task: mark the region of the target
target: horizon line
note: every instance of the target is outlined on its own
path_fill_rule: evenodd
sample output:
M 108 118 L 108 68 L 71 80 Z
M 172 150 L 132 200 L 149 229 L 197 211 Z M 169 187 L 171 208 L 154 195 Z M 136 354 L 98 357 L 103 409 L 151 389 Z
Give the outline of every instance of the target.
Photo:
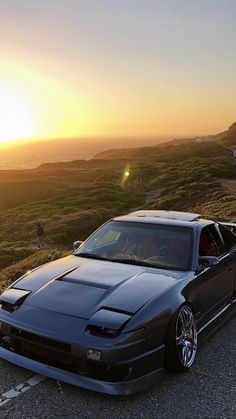
M 59 137 L 32 137 L 19 139 L 11 140 L 4 142 L 0 142 L 0 148 L 6 148 L 14 146 L 20 146 L 26 144 L 30 144 L 42 142 L 49 142 L 71 140 L 84 140 L 88 139 L 101 140 L 111 139 L 118 140 L 126 139 L 135 140 L 141 140 L 148 139 L 155 140 L 153 139 L 160 140 L 170 140 L 193 139 L 200 136 L 205 136 L 214 135 L 216 134 L 211 134 L 197 134 L 167 135 L 108 135 L 100 135 L 94 136 L 96 135 L 73 136 L 65 137 L 67 136 Z

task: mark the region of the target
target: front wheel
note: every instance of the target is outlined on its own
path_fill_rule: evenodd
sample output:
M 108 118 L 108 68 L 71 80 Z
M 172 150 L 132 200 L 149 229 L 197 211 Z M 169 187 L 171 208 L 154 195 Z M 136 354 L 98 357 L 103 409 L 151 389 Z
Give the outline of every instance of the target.
M 179 310 L 176 316 L 172 319 L 169 330 L 167 338 L 166 347 L 166 356 L 165 358 L 166 368 L 173 371 L 186 371 L 191 367 L 195 360 L 197 352 L 197 332 L 195 319 L 194 314 L 190 306 L 184 304 Z

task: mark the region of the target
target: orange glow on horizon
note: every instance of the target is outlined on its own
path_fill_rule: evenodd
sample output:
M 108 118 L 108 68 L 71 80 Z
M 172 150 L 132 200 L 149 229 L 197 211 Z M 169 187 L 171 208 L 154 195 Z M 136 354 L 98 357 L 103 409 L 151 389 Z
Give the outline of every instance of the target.
M 180 88 L 157 81 L 140 82 L 138 75 L 128 79 L 121 74 L 118 84 L 114 79 L 107 89 L 105 75 L 99 80 L 95 77 L 91 84 L 83 84 L 77 80 L 66 77 L 55 77 L 50 69 L 37 69 L 31 65 L 0 61 L 0 146 L 14 145 L 16 141 L 29 142 L 42 139 L 53 139 L 79 137 L 98 137 L 167 137 L 171 138 L 210 134 L 214 134 L 227 129 L 235 118 L 231 110 L 234 97 L 227 99 L 227 103 L 218 107 L 214 105 L 209 113 L 209 101 L 202 102 L 201 92 L 196 91 L 190 97 L 188 89 Z M 209 92 L 205 91 L 205 97 Z
M 236 2 L 229 0 L 227 8 L 223 1 L 143 1 L 88 1 L 62 0 L 58 1 L 12 0 L 0 2 L 0 86 L 3 90 L 2 97 L 0 92 L 0 146 L 13 145 L 15 141 L 68 138 L 109 138 L 111 145 L 113 137 L 158 138 L 179 138 L 215 134 L 225 130 L 235 121 L 236 107 L 235 91 L 236 87 L 235 69 L 236 65 L 235 43 L 236 29 L 234 18 L 236 11 Z

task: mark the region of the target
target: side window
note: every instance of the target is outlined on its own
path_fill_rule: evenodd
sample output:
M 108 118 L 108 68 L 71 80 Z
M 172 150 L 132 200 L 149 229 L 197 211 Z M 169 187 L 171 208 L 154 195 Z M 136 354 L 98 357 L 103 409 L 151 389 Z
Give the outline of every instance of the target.
M 227 252 L 236 245 L 236 236 L 227 228 L 220 224 L 219 223 L 218 227 L 224 243 L 224 251 Z
M 224 252 L 224 247 L 222 239 L 220 235 L 217 231 L 215 227 L 216 226 L 212 224 L 204 228 L 203 229 L 201 233 L 199 244 L 199 255 L 202 256 L 219 256 L 223 254 Z
M 225 225 L 224 223 L 224 227 L 225 227 L 231 231 L 231 232 L 235 234 L 233 235 L 236 235 L 236 227 L 232 225 Z

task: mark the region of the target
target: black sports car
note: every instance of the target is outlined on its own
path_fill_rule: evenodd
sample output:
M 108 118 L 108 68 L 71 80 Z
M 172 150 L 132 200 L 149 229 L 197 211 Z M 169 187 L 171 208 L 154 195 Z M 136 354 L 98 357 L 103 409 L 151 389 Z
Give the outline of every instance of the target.
M 0 296 L 0 357 L 23 367 L 53 378 L 89 389 L 111 394 L 129 394 L 145 390 L 159 380 L 167 369 L 178 371 L 188 370 L 195 361 L 199 342 L 219 325 L 219 321 L 227 318 L 236 310 L 236 237 L 229 228 L 217 222 L 201 219 L 199 214 L 164 211 L 137 211 L 126 216 L 118 217 L 104 224 L 83 243 L 72 255 L 37 268 L 20 278 Z

